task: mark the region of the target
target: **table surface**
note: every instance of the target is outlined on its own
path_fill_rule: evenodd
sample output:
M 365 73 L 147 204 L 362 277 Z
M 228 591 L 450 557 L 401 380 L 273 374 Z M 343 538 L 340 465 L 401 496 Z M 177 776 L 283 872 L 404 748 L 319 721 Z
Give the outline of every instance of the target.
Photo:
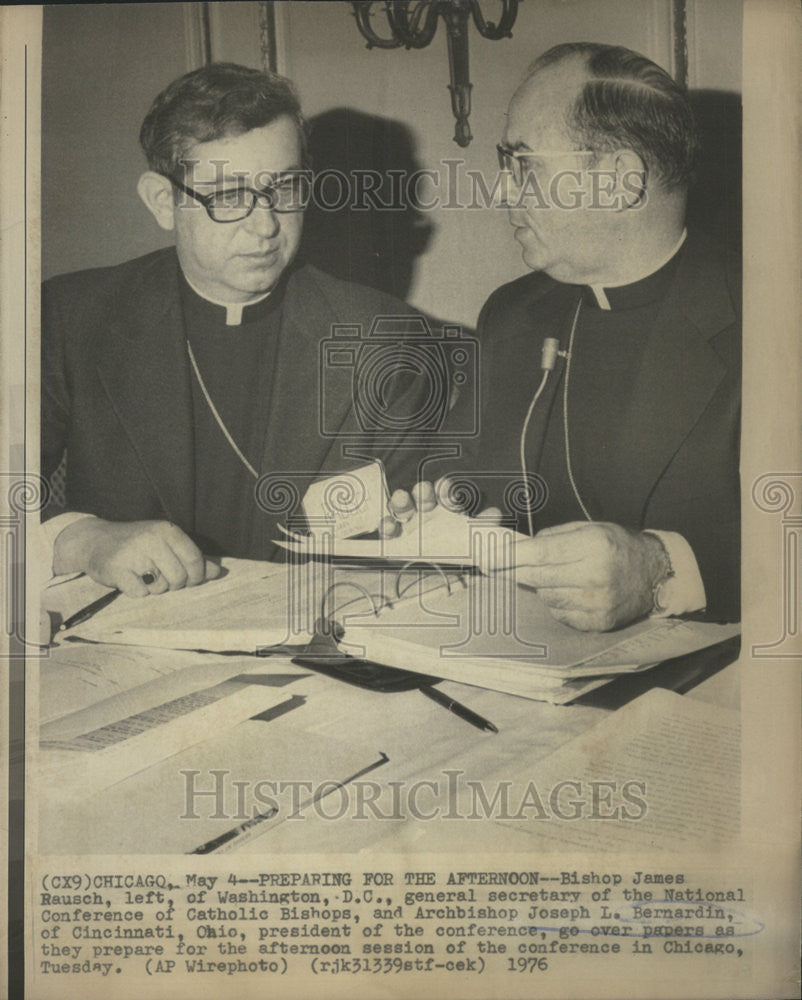
M 230 773 L 229 781 L 283 778 L 273 770 L 284 760 L 311 768 L 314 782 L 341 782 L 384 757 L 388 758 L 367 777 L 385 789 L 424 781 L 447 782 L 449 771 L 489 783 L 502 781 L 511 772 L 529 766 L 536 776 L 538 762 L 609 716 L 610 709 L 591 704 L 557 706 L 445 681 L 438 687 L 498 726 L 497 735 L 479 730 L 415 690 L 388 694 L 364 690 L 294 665 L 287 658 L 273 657 L 248 663 L 268 685 L 271 677 L 283 675 L 286 686 L 281 689 L 292 709 L 263 720 L 246 721 L 211 735 L 165 764 L 141 773 L 134 785 L 124 782 L 106 790 L 89 809 L 85 798 L 51 807 L 46 778 L 39 779 L 28 799 L 39 799 L 39 842 L 42 853 L 163 853 L 152 816 L 181 817 L 186 793 L 186 779 L 174 780 L 185 769 L 213 765 Z M 368 808 L 365 816 L 329 821 L 316 810 L 306 810 L 304 820 L 279 824 L 263 837 L 246 837 L 240 850 L 314 853 L 325 851 L 397 850 L 400 845 L 414 850 L 524 850 L 514 833 L 492 823 L 430 823 L 378 817 Z M 739 695 L 737 664 L 732 664 L 698 684 L 687 696 L 737 710 Z M 65 662 L 90 655 L 85 645 L 61 643 L 54 645 L 40 662 L 40 689 L 45 692 Z M 223 676 L 232 676 L 232 658 L 213 654 L 197 654 L 207 670 L 218 664 Z M 169 659 L 172 651 L 139 651 Z M 261 766 L 255 759 L 254 747 L 265 754 Z M 276 688 L 265 689 L 274 705 Z

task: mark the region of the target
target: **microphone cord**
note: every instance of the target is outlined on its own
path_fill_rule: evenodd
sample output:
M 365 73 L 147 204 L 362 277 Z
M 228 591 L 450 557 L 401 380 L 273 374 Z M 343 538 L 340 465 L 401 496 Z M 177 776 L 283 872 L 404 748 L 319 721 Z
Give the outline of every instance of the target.
M 546 384 L 551 369 L 545 368 L 540 383 L 531 400 L 524 422 L 520 439 L 520 460 L 523 479 L 523 495 L 526 508 L 526 512 L 529 536 L 534 536 L 531 499 L 528 487 L 528 476 L 525 453 L 525 444 L 528 427 L 535 406 Z
M 541 364 L 544 373 L 529 405 L 522 429 L 519 448 L 528 531 L 530 536 L 534 535 L 532 506 L 530 493 L 528 489 L 528 472 L 526 463 L 525 446 L 528 427 L 536 404 L 541 395 L 549 376 L 555 365 L 558 354 L 566 358 L 566 365 L 563 398 L 563 417 L 564 435 L 567 469 L 569 481 L 580 508 L 588 521 L 593 520 L 581 498 L 573 473 L 570 454 L 568 414 L 568 390 L 571 359 L 575 335 L 582 302 L 580 297 L 573 317 L 567 351 L 558 351 L 559 343 L 556 338 L 546 338 L 543 344 Z
M 593 520 L 582 499 L 575 481 L 573 473 L 570 454 L 568 410 L 568 393 L 572 353 L 574 338 L 582 301 L 580 297 L 574 318 L 570 334 L 566 358 L 563 399 L 563 414 L 564 436 L 567 471 L 570 484 L 576 499 L 587 521 L 592 522 Z

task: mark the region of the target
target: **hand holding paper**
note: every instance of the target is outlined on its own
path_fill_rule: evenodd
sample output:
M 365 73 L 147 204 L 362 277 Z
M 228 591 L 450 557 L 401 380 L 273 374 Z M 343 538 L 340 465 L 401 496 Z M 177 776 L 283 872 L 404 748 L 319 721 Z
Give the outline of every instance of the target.
M 379 530 L 381 537 L 394 537 L 401 533 L 403 526 L 417 514 L 425 514 L 439 508 L 464 518 L 469 515 L 462 508 L 458 497 L 454 495 L 451 481 L 445 476 L 433 484 L 428 481 L 417 482 L 410 492 L 398 489 L 394 492 L 388 503 L 389 515 L 382 520 Z M 481 512 L 477 517 L 485 524 L 500 524 L 502 514 L 498 508 L 490 507 Z
M 418 552 L 440 560 L 462 547 L 468 560 L 486 573 L 512 573 L 516 583 L 534 587 L 556 620 L 582 631 L 605 631 L 618 628 L 648 613 L 653 606 L 653 588 L 665 570 L 662 544 L 652 535 L 634 532 L 612 523 L 573 522 L 544 529 L 531 538 L 498 526 L 502 513 L 491 507 L 472 519 L 456 511 L 447 478 L 433 485 L 427 482 L 418 483 L 411 492 L 396 491 L 389 500 L 391 515 L 383 519 L 380 530 L 387 550 L 418 546 Z
M 343 537 L 330 524 L 324 530 L 305 536 L 288 534 L 289 539 L 275 541 L 283 547 L 313 556 L 355 559 L 405 561 L 416 560 L 461 567 L 481 567 L 486 558 L 482 553 L 487 550 L 507 546 L 519 535 L 498 525 L 499 512 L 493 511 L 471 518 L 437 502 L 437 491 L 442 484 L 419 483 L 410 494 L 399 490 L 392 495 L 387 506 L 391 513 L 382 519 L 379 529 L 380 538 L 371 540 Z
M 630 531 L 616 524 L 597 522 L 572 522 L 541 530 L 533 537 L 518 537 L 512 552 L 514 565 L 498 561 L 498 553 L 492 554 L 490 562 L 482 566 L 483 571 L 514 572 L 516 583 L 533 587 L 556 619 L 574 628 L 586 631 L 606 631 L 620 627 L 652 611 L 654 586 L 665 572 L 665 554 L 659 539 L 649 534 Z

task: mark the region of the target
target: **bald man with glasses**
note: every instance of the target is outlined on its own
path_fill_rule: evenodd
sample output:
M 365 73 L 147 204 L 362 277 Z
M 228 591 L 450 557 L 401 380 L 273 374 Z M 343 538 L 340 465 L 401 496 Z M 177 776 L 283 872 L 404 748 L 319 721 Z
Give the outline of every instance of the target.
M 536 589 L 557 620 L 582 630 L 611 630 L 648 615 L 699 615 L 736 622 L 740 612 L 739 430 L 741 387 L 740 263 L 737 254 L 685 226 L 687 196 L 693 179 L 698 139 L 688 97 L 666 72 L 642 55 L 622 47 L 583 42 L 560 44 L 539 57 L 511 99 L 498 149 L 509 221 L 530 273 L 495 290 L 481 311 L 477 332 L 481 352 L 480 429 L 465 445 L 461 462 L 432 469 L 432 478 L 455 471 L 483 494 L 479 507 L 499 508 L 520 534 L 507 564 L 484 569 L 514 571 L 516 582 Z M 393 502 L 406 514 L 410 499 L 400 495 Z M 425 509 L 433 504 L 431 491 L 420 487 Z M 527 498 L 512 510 L 509 496 Z

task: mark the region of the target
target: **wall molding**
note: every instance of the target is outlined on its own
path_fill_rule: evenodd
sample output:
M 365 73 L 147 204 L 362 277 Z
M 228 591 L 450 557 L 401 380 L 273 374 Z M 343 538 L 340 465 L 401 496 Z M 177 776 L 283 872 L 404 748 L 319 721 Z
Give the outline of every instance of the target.
M 185 44 L 187 71 L 191 71 L 209 63 L 211 59 L 211 45 L 209 25 L 209 4 L 204 2 L 198 3 L 183 3 L 185 30 Z

